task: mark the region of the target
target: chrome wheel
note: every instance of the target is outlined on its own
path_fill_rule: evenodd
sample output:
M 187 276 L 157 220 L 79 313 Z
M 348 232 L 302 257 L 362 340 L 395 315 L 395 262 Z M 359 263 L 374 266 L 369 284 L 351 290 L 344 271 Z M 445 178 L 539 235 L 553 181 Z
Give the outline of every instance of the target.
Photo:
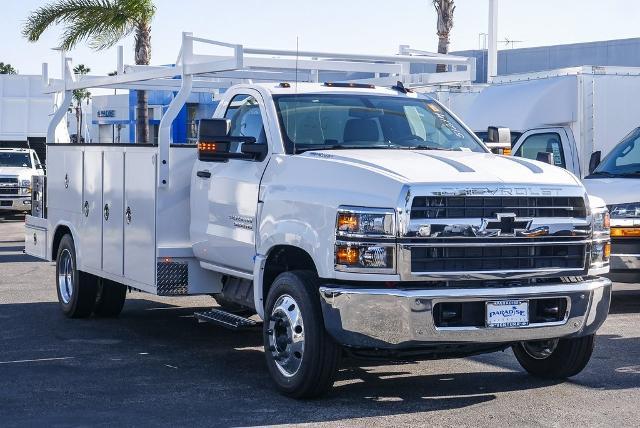
M 59 292 L 64 304 L 69 304 L 73 294 L 73 261 L 71 253 L 68 249 L 64 249 L 60 254 L 57 261 L 58 265 L 58 284 Z
M 300 308 L 297 302 L 289 294 L 284 294 L 277 299 L 272 310 L 269 321 L 269 326 L 267 333 L 269 345 L 269 349 L 279 371 L 286 377 L 292 377 L 297 373 L 301 366 L 304 354 L 304 342 L 305 336 L 303 320 Z
M 534 341 L 526 342 L 522 342 L 522 346 L 525 352 L 532 358 L 538 360 L 542 360 L 547 358 L 552 355 L 558 345 L 559 339 L 550 339 L 548 340 Z

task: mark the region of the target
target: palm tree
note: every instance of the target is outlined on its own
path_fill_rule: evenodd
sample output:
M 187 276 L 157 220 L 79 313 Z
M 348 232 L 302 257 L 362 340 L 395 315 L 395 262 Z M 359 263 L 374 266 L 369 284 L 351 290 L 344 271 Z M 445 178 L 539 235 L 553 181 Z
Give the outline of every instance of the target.
M 447 54 L 449 50 L 450 39 L 449 38 L 451 30 L 453 26 L 453 16 L 455 9 L 454 0 L 432 0 L 437 13 L 437 34 L 439 39 L 438 48 L 438 53 L 443 54 Z M 446 72 L 446 64 L 438 64 L 436 70 L 438 72 Z
M 24 25 L 22 33 L 29 41 L 36 42 L 46 29 L 57 24 L 63 25 L 63 31 L 60 42 L 60 47 L 65 50 L 70 50 L 81 42 L 87 42 L 92 49 L 102 50 L 113 46 L 125 37 L 133 33 L 135 38 L 135 64 L 140 65 L 149 65 L 151 57 L 151 23 L 156 10 L 152 0 L 56 0 L 31 12 Z M 138 144 L 149 142 L 148 107 L 148 94 L 144 91 L 137 91 L 137 109 L 136 132 Z
M 73 91 L 73 98 L 75 105 L 74 107 L 76 119 L 76 142 L 81 144 L 82 140 L 83 119 L 82 110 L 82 106 L 83 102 L 89 102 L 91 94 L 87 89 L 78 89 Z M 78 76 L 85 75 L 89 73 L 90 69 L 83 64 L 79 64 L 78 66 L 74 67 L 73 72 Z
M 0 74 L 17 74 L 17 70 L 10 64 L 8 63 L 0 62 Z

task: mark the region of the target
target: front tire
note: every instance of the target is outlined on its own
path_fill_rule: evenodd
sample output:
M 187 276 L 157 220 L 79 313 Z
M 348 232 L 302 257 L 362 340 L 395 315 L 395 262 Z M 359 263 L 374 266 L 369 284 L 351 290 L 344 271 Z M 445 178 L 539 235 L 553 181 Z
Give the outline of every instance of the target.
M 70 234 L 66 234 L 62 238 L 59 245 L 56 261 L 56 280 L 58 299 L 62 310 L 65 315 L 70 318 L 82 318 L 90 316 L 93 311 L 96 300 L 97 288 L 97 282 L 95 277 L 77 270 L 76 253 L 73 239 Z
M 560 339 L 518 343 L 512 347 L 517 360 L 526 371 L 534 376 L 545 379 L 565 379 L 576 375 L 584 369 L 590 360 L 594 348 L 595 334 L 582 337 L 569 339 Z
M 280 392 L 292 398 L 314 398 L 324 394 L 332 387 L 338 367 L 341 349 L 325 331 L 318 293 L 318 280 L 315 273 L 307 271 L 284 272 L 276 278 L 269 291 L 265 311 L 265 321 L 263 325 L 263 338 L 268 369 Z

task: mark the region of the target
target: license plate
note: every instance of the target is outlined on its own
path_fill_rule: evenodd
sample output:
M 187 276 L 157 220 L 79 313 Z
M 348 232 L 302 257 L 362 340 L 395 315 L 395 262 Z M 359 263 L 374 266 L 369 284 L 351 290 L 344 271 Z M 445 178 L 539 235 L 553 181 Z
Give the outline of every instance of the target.
M 509 328 L 526 326 L 529 324 L 528 301 L 512 300 L 506 300 L 504 301 L 490 301 L 486 303 L 486 323 L 487 327 L 502 328 Z

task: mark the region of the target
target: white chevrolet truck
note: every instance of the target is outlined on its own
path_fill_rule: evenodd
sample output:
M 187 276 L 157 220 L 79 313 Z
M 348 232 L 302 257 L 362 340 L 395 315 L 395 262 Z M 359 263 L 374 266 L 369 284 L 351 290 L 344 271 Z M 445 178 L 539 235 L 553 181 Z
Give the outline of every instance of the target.
M 60 91 L 66 94 L 53 119 L 48 136 L 47 218 L 27 217 L 26 252 L 56 263 L 55 285 L 63 313 L 69 317 L 114 316 L 121 312 L 128 287 L 162 296 L 213 295 L 220 305 L 195 317 L 237 330 L 262 324 L 266 364 L 279 391 L 297 398 L 318 396 L 330 389 L 343 354 L 359 358 L 424 359 L 457 357 L 512 348 L 519 363 L 533 375 L 546 378 L 565 378 L 578 374 L 591 358 L 595 334 L 608 315 L 611 282 L 600 276 L 608 271 L 609 215 L 602 200 L 589 198 L 579 180 L 566 170 L 535 161 L 493 155 L 459 120 L 434 100 L 406 88 L 429 77 L 402 74 L 404 63 L 450 61 L 455 66 L 458 57 L 396 56 L 347 59 L 336 54 L 297 51 L 294 75 L 303 80 L 305 68 L 312 83 L 272 82 L 274 69 L 293 70 L 294 61 L 283 57 L 295 53 L 235 47 L 231 57 L 192 56 L 192 41 L 218 44 L 184 35 L 181 61 L 174 67 L 146 69 L 107 78 L 89 78 L 75 83 L 67 70 Z M 74 89 L 90 86 L 131 88 L 142 80 L 145 87 L 168 87 L 177 91 L 161 122 L 158 145 L 72 144 L 54 132 Z M 197 146 L 169 144 L 171 124 L 191 91 L 210 91 L 224 79 L 232 84 L 224 92 L 213 118 L 200 120 Z M 319 70 L 362 69 L 366 64 L 375 74 L 365 82 L 317 83 Z M 235 83 L 240 72 L 268 83 Z M 382 87 L 392 79 L 405 83 Z
M 0 213 L 7 212 L 20 212 L 31 211 L 32 176 L 37 176 L 44 175 L 42 166 L 35 151 L 31 149 L 17 148 L 0 148 Z

